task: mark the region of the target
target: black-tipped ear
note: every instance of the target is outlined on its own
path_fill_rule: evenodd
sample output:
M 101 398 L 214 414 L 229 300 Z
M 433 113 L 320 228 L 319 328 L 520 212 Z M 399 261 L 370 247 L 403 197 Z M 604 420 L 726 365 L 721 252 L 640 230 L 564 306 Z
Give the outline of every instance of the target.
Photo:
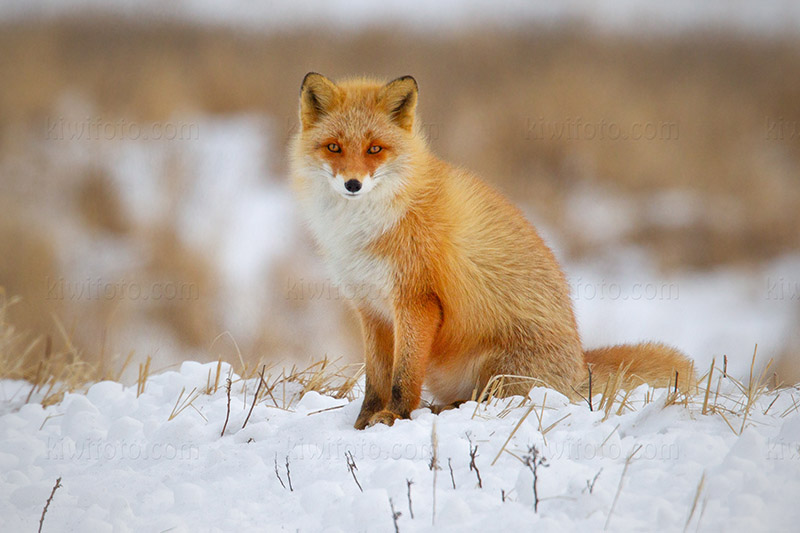
M 416 80 L 411 76 L 403 76 L 392 81 L 385 85 L 381 90 L 380 97 L 383 102 L 387 112 L 395 123 L 402 128 L 412 132 L 414 126 L 415 112 L 418 95 L 418 86 Z
M 304 129 L 312 126 L 324 115 L 330 110 L 336 99 L 338 93 L 338 89 L 334 83 L 323 75 L 313 72 L 309 72 L 304 78 L 301 86 L 300 95 L 300 118 L 301 124 Z

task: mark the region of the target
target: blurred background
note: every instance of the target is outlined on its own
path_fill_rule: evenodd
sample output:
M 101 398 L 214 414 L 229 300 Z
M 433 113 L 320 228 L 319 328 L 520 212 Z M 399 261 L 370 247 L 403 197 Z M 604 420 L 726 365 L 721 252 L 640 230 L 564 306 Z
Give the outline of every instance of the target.
M 704 373 L 712 359 L 727 355 L 731 373 L 746 375 L 756 343 L 759 366 L 774 358 L 778 381 L 800 382 L 800 3 L 788 0 L 651 3 L 642 1 L 403 2 L 393 6 L 359 0 L 294 2 L 128 1 L 5 0 L 0 7 L 0 281 L 9 322 L 30 339 L 50 337 L 53 351 L 120 366 L 129 355 L 134 365 L 152 356 L 154 371 L 184 360 L 264 360 L 301 363 L 327 357 L 361 361 L 359 328 L 347 305 L 347 295 L 333 287 L 296 212 L 287 183 L 286 143 L 296 129 L 297 95 L 303 75 L 312 69 L 333 78 L 350 75 L 415 76 L 420 86 L 419 114 L 433 149 L 446 160 L 471 169 L 511 197 L 535 223 L 563 263 L 571 282 L 585 346 L 649 339 L 665 340 L 690 354 Z

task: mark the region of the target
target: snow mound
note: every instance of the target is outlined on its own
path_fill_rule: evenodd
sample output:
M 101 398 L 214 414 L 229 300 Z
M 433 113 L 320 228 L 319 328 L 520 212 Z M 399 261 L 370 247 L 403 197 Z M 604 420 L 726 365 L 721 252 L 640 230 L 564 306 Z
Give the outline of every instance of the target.
M 631 392 L 623 409 L 616 403 L 607 413 L 584 403 L 572 403 L 555 391 L 536 388 L 526 401 L 517 397 L 479 405 L 473 401 L 438 416 L 423 408 L 391 427 L 377 426 L 360 432 L 352 428 L 362 400 L 339 399 L 304 390 L 299 383 L 278 383 L 261 394 L 244 428 L 259 379 L 243 380 L 231 373 L 230 416 L 224 378 L 214 392 L 215 364 L 185 363 L 176 371 L 151 376 L 143 392 L 111 382 L 96 383 L 84 394 L 67 394 L 61 403 L 46 408 L 25 401 L 30 385 L 22 381 L 0 380 L 0 531 L 34 530 L 57 477 L 63 479 L 46 513 L 44 528 L 49 531 L 230 531 L 242 530 L 337 531 L 394 531 L 390 500 L 396 511 L 399 531 L 529 530 L 546 531 L 598 531 L 606 525 L 614 531 L 697 528 L 704 530 L 790 531 L 800 518 L 797 497 L 800 493 L 800 418 L 795 388 L 766 392 L 756 400 L 744 425 L 733 394 L 722 388 L 727 407 L 714 414 L 701 415 L 702 393 L 687 404 L 666 405 L 667 391 L 640 387 Z M 537 469 L 538 512 L 534 512 L 533 473 L 523 461 L 534 445 L 544 461 Z M 430 470 L 434 449 L 440 470 Z M 477 471 L 470 468 L 472 450 Z

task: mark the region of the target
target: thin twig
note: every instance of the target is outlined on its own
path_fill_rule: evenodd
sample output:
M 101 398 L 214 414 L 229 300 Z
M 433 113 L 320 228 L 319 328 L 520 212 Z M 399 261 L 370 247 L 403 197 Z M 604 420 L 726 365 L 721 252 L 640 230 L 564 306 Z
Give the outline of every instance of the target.
M 289 459 L 289 455 L 287 454 L 285 463 L 287 479 L 289 487 L 290 492 L 293 492 L 293 487 L 291 479 L 290 470 Z
M 414 518 L 413 508 L 412 506 L 411 487 L 414 483 L 412 479 L 406 479 L 407 487 L 407 491 L 408 505 L 410 516 L 413 520 Z
M 307 413 L 306 417 L 307 416 L 309 416 L 342 408 L 347 404 L 343 404 L 318 410 Z
M 358 480 L 356 476 L 355 471 L 358 469 L 353 456 L 351 452 L 347 451 L 345 455 L 347 462 L 347 467 L 351 474 L 355 482 L 362 493 L 363 493 L 363 489 Z
M 537 514 L 538 512 L 538 507 L 540 500 L 538 493 L 538 467 L 540 466 L 547 467 L 546 459 L 542 457 L 537 447 L 534 445 L 528 448 L 528 453 L 523 458 L 525 465 L 531 470 L 533 477 L 533 481 L 532 485 L 534 498 L 534 509 Z
M 705 481 L 705 472 L 703 472 L 699 481 L 691 508 L 683 530 L 685 533 L 688 529 L 689 525 L 696 510 L 697 504 L 704 487 Z
M 456 490 L 456 485 L 454 477 L 454 474 L 451 462 L 451 458 L 448 458 L 448 466 L 449 468 L 452 485 L 454 490 Z
M 478 468 L 476 464 L 476 460 L 478 448 L 477 444 L 473 446 L 471 439 L 469 434 L 467 434 L 467 438 L 469 442 L 470 467 L 470 471 L 475 471 L 477 477 L 478 483 L 479 488 L 482 488 L 482 481 L 480 473 Z
M 227 405 L 226 416 L 224 424 L 221 433 L 221 437 L 223 436 L 229 420 L 231 397 L 230 399 L 231 384 L 231 380 L 229 376 L 226 383 L 227 395 Z
M 536 405 L 532 403 L 528 409 L 520 419 L 512 431 L 509 435 L 498 453 L 490 465 L 492 466 L 495 464 L 518 429 L 533 410 Z
M 637 445 L 628 456 L 625 462 L 623 470 L 621 475 L 619 484 L 608 515 L 604 526 L 604 530 L 607 530 L 610 523 L 610 520 L 623 486 L 623 482 L 627 471 L 630 464 L 632 460 L 642 447 L 642 445 Z
M 51 354 L 52 348 L 52 339 L 50 335 L 47 335 L 46 338 L 44 358 L 39 363 L 33 385 L 27 396 L 25 403 L 29 403 L 35 389 L 42 387 L 39 382 L 41 377 L 41 373 L 43 369 L 44 365 L 48 360 Z
M 50 504 L 51 504 L 52 500 L 57 489 L 61 487 L 61 477 L 58 477 L 49 497 L 48 498 L 44 507 L 40 518 L 38 532 L 41 533 L 45 516 Z
M 766 409 L 763 414 L 766 415 L 771 408 L 775 403 L 780 396 L 780 393 L 778 393 Z
M 621 424 L 617 424 L 613 430 L 609 434 L 600 445 L 600 448 L 602 448 L 614 433 L 619 429 L 620 425 Z
M 603 469 L 602 466 L 600 469 L 590 482 L 588 479 L 586 482 L 587 488 L 589 492 L 589 494 L 592 494 L 596 482 L 599 476 L 602 473 Z
M 389 500 L 391 512 L 394 525 L 395 533 L 399 533 L 398 519 L 403 514 L 400 512 L 395 510 L 392 499 L 390 496 Z
M 259 381 L 253 400 L 253 402 L 246 418 L 243 424 L 242 429 L 244 429 L 249 420 L 254 408 L 257 401 L 259 392 L 264 381 L 263 376 L 265 371 L 266 365 L 263 365 Z
M 281 478 L 278 470 L 277 459 L 277 452 L 275 452 L 274 459 L 274 468 L 276 476 L 278 479 L 283 488 L 285 489 L 287 488 L 285 484 Z
M 710 392 L 712 378 L 714 370 L 715 360 L 716 359 L 712 359 L 711 366 L 710 368 L 704 396 L 703 406 L 701 412 L 702 415 L 706 415 L 708 412 L 708 403 Z

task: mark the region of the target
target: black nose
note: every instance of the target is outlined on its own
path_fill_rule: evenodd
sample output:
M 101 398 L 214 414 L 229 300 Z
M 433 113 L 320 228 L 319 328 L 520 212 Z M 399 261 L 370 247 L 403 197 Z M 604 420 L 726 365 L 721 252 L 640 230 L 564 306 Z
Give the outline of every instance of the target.
M 361 188 L 362 185 L 360 181 L 356 179 L 351 179 L 346 182 L 345 183 L 345 187 L 349 192 L 354 193 L 358 192 Z

